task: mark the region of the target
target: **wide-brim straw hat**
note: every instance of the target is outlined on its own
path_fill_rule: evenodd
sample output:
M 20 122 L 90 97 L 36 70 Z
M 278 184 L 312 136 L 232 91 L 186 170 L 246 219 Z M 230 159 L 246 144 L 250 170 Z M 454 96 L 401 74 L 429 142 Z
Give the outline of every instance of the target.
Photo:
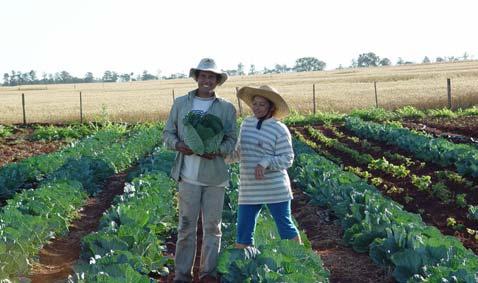
M 255 87 L 251 87 L 247 86 L 240 88 L 237 94 L 238 97 L 245 102 L 248 106 L 252 108 L 252 101 L 255 96 L 260 96 L 265 98 L 272 102 L 275 106 L 275 110 L 272 116 L 278 119 L 281 119 L 285 117 L 289 114 L 289 107 L 288 105 L 279 93 L 279 92 L 272 87 L 267 85 L 264 85 L 257 88 Z
M 203 58 L 199 63 L 197 67 L 195 68 L 190 68 L 189 77 L 195 78 L 193 79 L 197 81 L 197 76 L 196 78 L 197 71 L 206 71 L 214 73 L 220 76 L 220 78 L 218 82 L 218 85 L 222 85 L 228 78 L 228 77 L 227 73 L 223 72 L 217 68 L 217 66 L 214 60 L 210 58 Z

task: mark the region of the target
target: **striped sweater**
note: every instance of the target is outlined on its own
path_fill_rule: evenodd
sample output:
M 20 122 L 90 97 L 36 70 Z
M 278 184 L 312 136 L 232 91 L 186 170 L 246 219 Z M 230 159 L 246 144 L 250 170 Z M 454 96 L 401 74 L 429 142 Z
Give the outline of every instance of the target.
M 260 131 L 256 129 L 258 119 L 254 117 L 248 117 L 243 122 L 241 126 L 237 150 L 240 160 L 239 204 L 260 204 L 277 203 L 287 201 L 293 198 L 287 169 L 292 165 L 294 157 L 290 132 L 284 124 L 273 118 L 263 121 Z M 255 180 L 255 167 L 259 164 L 265 168 L 264 179 L 259 180 Z

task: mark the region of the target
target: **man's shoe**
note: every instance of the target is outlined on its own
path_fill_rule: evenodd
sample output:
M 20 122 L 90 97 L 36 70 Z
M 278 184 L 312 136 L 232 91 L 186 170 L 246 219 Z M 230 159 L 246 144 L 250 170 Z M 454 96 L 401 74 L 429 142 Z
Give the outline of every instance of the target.
M 219 282 L 217 278 L 213 276 L 209 275 L 205 275 L 207 276 L 202 277 L 200 280 L 201 283 L 217 283 Z

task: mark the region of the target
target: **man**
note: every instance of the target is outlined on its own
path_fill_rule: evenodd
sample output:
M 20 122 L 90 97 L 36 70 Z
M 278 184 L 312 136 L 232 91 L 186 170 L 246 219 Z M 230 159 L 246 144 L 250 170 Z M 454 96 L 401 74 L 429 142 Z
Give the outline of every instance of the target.
M 215 269 L 221 241 L 221 220 L 224 198 L 225 187 L 229 182 L 228 168 L 224 161 L 224 157 L 234 150 L 237 137 L 236 132 L 236 110 L 232 104 L 216 96 L 215 87 L 223 84 L 228 78 L 227 74 L 218 70 L 214 61 L 209 58 L 205 58 L 200 61 L 197 68 L 191 68 L 189 76 L 195 79 L 198 85 L 197 89 L 191 91 L 186 95 L 176 99 L 171 109 L 163 135 L 164 142 L 168 147 L 177 151 L 175 162 L 171 173 L 173 178 L 179 182 L 179 214 L 178 237 L 176 245 L 175 268 L 175 282 L 191 282 L 193 277 L 193 268 L 196 251 L 196 235 L 199 213 L 202 212 L 203 238 L 201 253 L 199 276 L 203 282 L 214 282 L 216 275 Z M 220 146 L 219 152 L 196 155 L 184 142 L 184 131 L 183 118 L 191 111 L 201 114 L 208 113 L 217 116 L 222 121 L 224 128 L 224 138 Z

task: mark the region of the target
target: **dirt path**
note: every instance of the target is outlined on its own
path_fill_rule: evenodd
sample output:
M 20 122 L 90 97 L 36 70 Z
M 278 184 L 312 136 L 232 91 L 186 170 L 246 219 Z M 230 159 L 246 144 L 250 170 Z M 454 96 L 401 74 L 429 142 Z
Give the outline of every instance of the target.
M 82 238 L 86 235 L 96 230 L 100 219 L 105 211 L 110 207 L 114 196 L 122 194 L 127 173 L 121 173 L 108 178 L 104 189 L 97 197 L 88 199 L 87 203 L 80 213 L 80 218 L 75 221 L 70 227 L 69 234 L 62 238 L 57 238 L 43 248 L 39 254 L 39 263 L 35 264 L 29 277 L 33 283 L 54 282 L 64 282 L 73 271 L 73 266 L 80 254 L 80 243 Z
M 310 198 L 298 189 L 294 189 L 294 199 L 292 202 L 292 207 L 293 215 L 299 223 L 299 229 L 305 230 L 314 250 L 319 254 L 323 261 L 325 266 L 330 272 L 330 283 L 348 283 L 352 282 L 357 283 L 390 283 L 395 281 L 386 270 L 375 265 L 367 254 L 361 254 L 357 253 L 351 248 L 346 246 L 342 239 L 343 235 L 343 231 L 338 220 L 331 215 L 328 210 L 320 207 L 308 204 Z

